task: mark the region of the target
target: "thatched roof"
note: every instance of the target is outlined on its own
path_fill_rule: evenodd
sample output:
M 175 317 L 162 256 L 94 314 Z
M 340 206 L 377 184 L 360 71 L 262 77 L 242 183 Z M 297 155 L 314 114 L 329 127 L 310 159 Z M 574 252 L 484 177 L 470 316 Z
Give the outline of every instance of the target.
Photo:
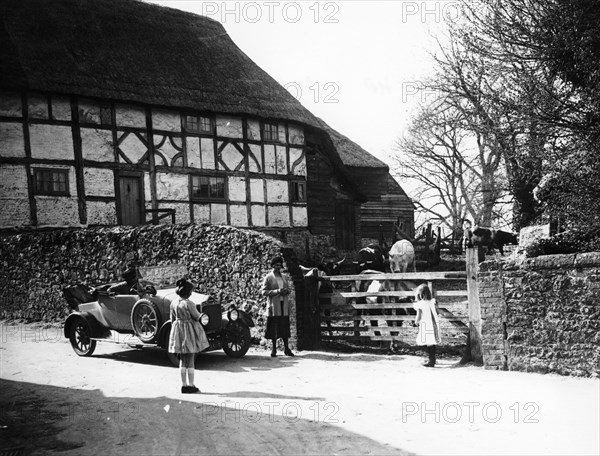
M 336 157 L 335 162 L 349 166 L 386 166 L 359 146 L 329 127 L 316 117 L 236 46 L 220 23 L 209 18 L 136 0 L 0 0 L 0 87 L 6 89 L 27 90 L 79 95 L 220 113 L 255 115 L 259 117 L 294 121 L 328 133 L 341 160 Z M 340 172 L 352 180 L 342 165 Z
M 0 49 L 0 79 L 3 87 L 83 95 L 226 113 L 255 115 L 265 118 L 287 119 L 318 127 L 317 119 L 291 95 L 238 48 L 229 37 L 221 24 L 209 18 L 173 9 L 134 0 L 0 0 L 0 12 L 2 45 Z

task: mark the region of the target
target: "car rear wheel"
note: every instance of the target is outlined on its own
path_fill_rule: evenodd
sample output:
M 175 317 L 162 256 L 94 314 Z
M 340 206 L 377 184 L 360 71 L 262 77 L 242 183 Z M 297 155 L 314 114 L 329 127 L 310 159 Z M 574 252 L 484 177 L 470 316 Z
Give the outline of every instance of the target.
M 91 328 L 88 322 L 83 318 L 78 318 L 72 322 L 70 329 L 70 335 L 69 339 L 73 349 L 78 356 L 91 356 L 96 348 L 96 341 L 91 339 Z
M 162 323 L 160 313 L 156 305 L 148 299 L 140 299 L 134 306 L 131 313 L 131 325 L 135 334 L 142 342 L 151 343 L 155 341 Z
M 222 343 L 224 352 L 230 357 L 237 358 L 243 357 L 247 352 L 251 344 L 251 336 L 249 328 L 238 321 L 229 321 L 223 331 L 223 339 Z

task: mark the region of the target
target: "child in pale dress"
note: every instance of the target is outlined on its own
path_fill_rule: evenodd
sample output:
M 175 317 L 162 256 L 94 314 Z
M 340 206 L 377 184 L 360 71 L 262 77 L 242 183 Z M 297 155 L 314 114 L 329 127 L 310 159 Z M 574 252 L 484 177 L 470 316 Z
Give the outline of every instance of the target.
M 169 352 L 178 354 L 180 359 L 180 371 L 182 383 L 181 393 L 195 393 L 200 391 L 194 384 L 194 374 L 195 354 L 207 349 L 209 345 L 204 329 L 199 321 L 200 315 L 194 303 L 189 299 L 192 293 L 193 288 L 193 284 L 185 279 L 179 279 L 176 283 L 177 287 L 176 292 L 179 298 L 172 301 L 170 307 L 170 317 L 172 324 L 169 341 Z
M 417 313 L 415 324 L 419 328 L 416 341 L 417 345 L 426 347 L 428 352 L 429 360 L 424 366 L 429 367 L 434 367 L 436 362 L 436 345 L 440 343 L 440 338 L 439 317 L 436 308 L 436 301 L 432 297 L 431 291 L 425 283 L 416 288 L 416 301 L 413 306 Z

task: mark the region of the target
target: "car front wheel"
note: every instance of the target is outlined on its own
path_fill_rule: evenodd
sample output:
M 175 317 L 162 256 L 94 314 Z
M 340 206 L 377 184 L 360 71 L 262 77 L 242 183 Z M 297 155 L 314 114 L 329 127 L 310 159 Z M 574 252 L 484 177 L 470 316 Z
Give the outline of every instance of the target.
M 91 329 L 89 323 L 83 318 L 78 318 L 71 324 L 70 331 L 70 342 L 75 353 L 80 356 L 91 356 L 96 348 L 96 341 L 91 339 Z
M 160 313 L 156 305 L 148 299 L 140 299 L 134 306 L 131 313 L 131 326 L 136 336 L 144 343 L 151 343 L 155 341 L 162 323 L 161 320 Z
M 251 336 L 249 328 L 238 321 L 229 321 L 225 327 L 222 334 L 223 338 L 222 343 L 224 352 L 230 357 L 237 358 L 243 357 L 247 352 L 251 344 Z

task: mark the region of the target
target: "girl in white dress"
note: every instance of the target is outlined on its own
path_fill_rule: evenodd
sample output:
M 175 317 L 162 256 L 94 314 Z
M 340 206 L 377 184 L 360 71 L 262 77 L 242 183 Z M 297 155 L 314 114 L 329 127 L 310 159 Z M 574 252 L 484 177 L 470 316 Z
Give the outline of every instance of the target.
M 432 297 L 431 291 L 426 284 L 421 284 L 416 290 L 416 301 L 412 307 L 417 311 L 417 316 L 414 324 L 419 327 L 416 342 L 418 346 L 426 346 L 429 358 L 429 361 L 423 365 L 429 367 L 434 367 L 436 362 L 436 345 L 440 343 L 439 317 L 436 308 L 436 301 Z

